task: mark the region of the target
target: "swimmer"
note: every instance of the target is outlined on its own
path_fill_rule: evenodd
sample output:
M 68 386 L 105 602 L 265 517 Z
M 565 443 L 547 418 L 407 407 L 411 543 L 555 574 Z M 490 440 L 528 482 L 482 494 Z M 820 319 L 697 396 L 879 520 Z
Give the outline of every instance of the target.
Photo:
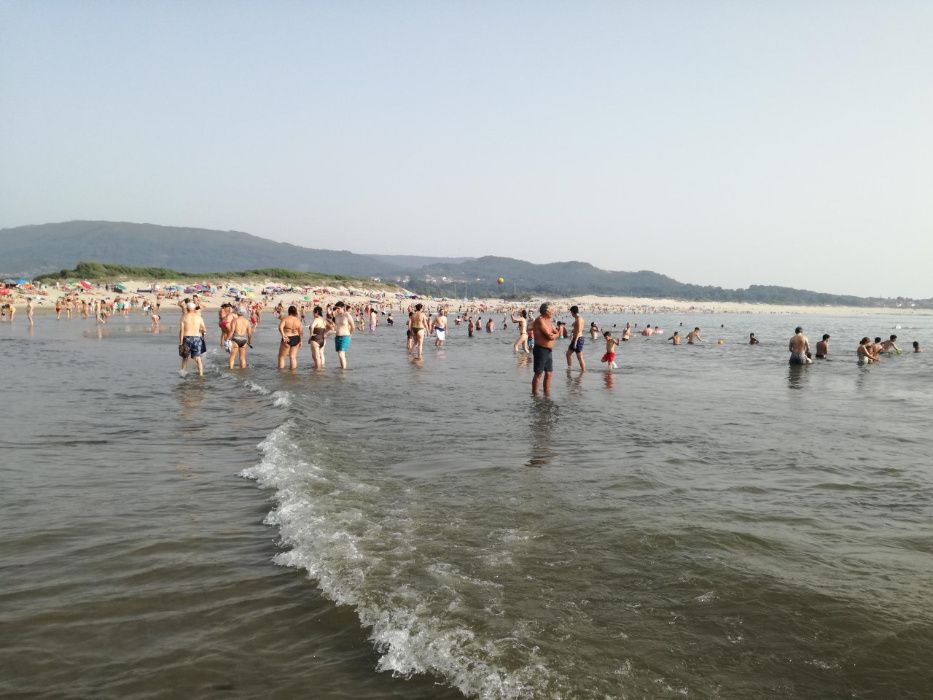
M 896 345 L 897 335 L 892 334 L 888 340 L 882 342 L 882 351 L 887 352 L 894 352 L 897 354 L 901 354 L 901 349 Z
M 686 337 L 688 344 L 694 344 L 698 342 L 704 342 L 700 334 L 700 328 L 696 326 L 693 330 L 688 333 Z
M 810 357 L 810 346 L 808 338 L 803 334 L 802 327 L 795 327 L 795 333 L 789 341 L 788 348 L 790 353 L 789 364 L 805 365 L 813 363 Z
M 816 343 L 816 359 L 826 359 L 828 355 L 829 350 L 829 346 L 830 334 L 823 334 L 822 339 Z
M 607 370 L 610 371 L 614 368 L 617 368 L 617 364 L 615 363 L 616 351 L 619 341 L 613 338 L 610 331 L 605 331 L 603 334 L 606 344 L 606 353 L 602 356 L 601 361 L 607 363 Z
M 622 336 L 621 341 L 626 342 L 630 340 L 632 332 L 631 323 L 627 322 L 622 332 Z
M 760 344 L 760 343 L 755 334 L 756 333 L 750 333 L 749 338 L 749 345 L 755 345 Z
M 411 345 L 410 350 L 415 352 L 417 357 L 423 357 L 423 344 L 429 323 L 427 315 L 423 312 L 423 304 L 419 303 L 415 305 L 415 310 L 412 314 L 410 322 L 411 338 Z
M 576 355 L 581 371 L 585 371 L 586 367 L 582 352 L 584 344 L 583 331 L 584 319 L 579 313 L 579 309 L 577 305 L 570 306 L 570 312 L 574 320 L 569 346 L 566 352 L 567 367 L 570 369 L 572 365 L 572 356 Z
M 295 370 L 298 366 L 298 351 L 302 344 L 303 330 L 296 305 L 288 306 L 288 313 L 281 318 L 278 328 L 281 338 L 278 356 L 278 369 L 284 369 L 286 356 L 288 358 L 290 369 Z
M 680 345 L 681 341 L 681 338 L 678 331 L 674 331 L 673 335 L 670 338 L 666 339 L 674 345 Z
M 919 343 L 919 341 L 913 341 L 912 345 L 914 354 L 915 353 L 919 353 L 923 352 L 923 351 Z
M 546 302 L 539 307 L 539 315 L 532 324 L 532 334 L 534 341 L 533 356 L 534 360 L 533 367 L 532 394 L 537 395 L 539 382 L 543 374 L 544 377 L 543 386 L 544 394 L 549 396 L 553 367 L 552 349 L 559 335 L 557 330 L 551 323 L 552 313 L 550 305 Z
M 647 324 L 645 328 L 641 333 L 642 336 L 646 337 L 650 337 L 652 336 L 654 332 L 652 328 L 651 324 Z
M 229 353 L 228 368 L 232 370 L 235 366 L 238 357 L 240 369 L 245 369 L 247 365 L 247 346 L 252 347 L 251 343 L 253 334 L 253 327 L 246 316 L 239 314 L 239 310 L 231 306 L 226 317 L 229 334 Z
M 346 352 L 349 348 L 352 334 L 355 328 L 352 315 L 346 309 L 346 304 L 342 301 L 338 301 L 334 307 L 334 313 L 335 347 L 341 369 L 346 369 L 347 365 Z
M 512 314 L 512 321 L 517 324 L 519 333 L 516 341 L 513 346 L 513 351 L 528 354 L 527 343 L 528 339 L 527 324 L 527 310 L 523 308 L 518 315 Z
M 432 330 L 435 335 L 435 347 L 438 348 L 442 347 L 446 338 L 447 324 L 447 320 L 446 311 L 442 308 L 440 308 L 432 321 Z
M 874 351 L 874 347 L 871 341 L 868 337 L 863 337 L 857 349 L 858 363 L 859 366 L 864 366 L 879 362 L 880 360 L 879 356 Z
M 181 318 L 179 326 L 179 353 L 181 357 L 181 371 L 185 372 L 190 357 L 194 359 L 198 370 L 199 376 L 203 376 L 203 362 L 201 356 L 205 350 L 204 337 L 206 333 L 206 327 L 203 320 L 194 303 L 189 301 Z

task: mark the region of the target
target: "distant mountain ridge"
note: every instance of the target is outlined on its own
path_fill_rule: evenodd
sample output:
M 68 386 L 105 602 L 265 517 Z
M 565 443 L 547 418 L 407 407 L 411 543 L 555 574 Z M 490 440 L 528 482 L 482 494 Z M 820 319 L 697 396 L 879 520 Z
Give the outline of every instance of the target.
M 493 297 L 606 295 L 780 304 L 933 307 L 933 300 L 885 299 L 830 294 L 777 286 L 753 285 L 743 290 L 683 283 L 653 271 L 605 271 L 585 262 L 571 261 L 540 264 L 504 257 L 455 258 L 370 254 L 310 248 L 273 241 L 242 232 L 103 221 L 73 221 L 0 229 L 0 277 L 29 277 L 75 267 L 78 262 L 91 260 L 129 266 L 170 268 L 180 272 L 231 271 L 262 268 L 282 268 L 297 271 L 357 277 L 372 277 L 401 282 L 408 288 L 419 293 L 452 297 Z
M 0 276 L 27 277 L 73 268 L 79 261 L 92 260 L 134 266 L 161 267 L 187 272 L 219 271 L 264 268 L 286 268 L 298 271 L 366 277 L 406 273 L 409 269 L 431 263 L 462 262 L 465 258 L 429 258 L 413 256 L 363 255 L 342 251 L 309 248 L 273 241 L 242 232 L 164 226 L 123 222 L 87 221 L 64 222 L 0 229 Z

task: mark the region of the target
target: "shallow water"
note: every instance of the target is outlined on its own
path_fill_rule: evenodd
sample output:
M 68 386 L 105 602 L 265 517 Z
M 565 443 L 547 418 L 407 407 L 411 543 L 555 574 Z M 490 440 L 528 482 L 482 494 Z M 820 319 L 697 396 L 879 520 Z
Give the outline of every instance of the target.
M 312 373 L 305 348 L 299 373 L 275 372 L 272 323 L 264 321 L 251 370 L 228 374 L 214 350 L 204 379 L 177 377 L 174 333 L 151 336 L 139 317 L 114 320 L 101 334 L 90 322 L 40 318 L 31 336 L 23 323 L 0 326 L 6 417 L 1 442 L 6 489 L 0 495 L 0 693 L 135 697 L 221 693 L 321 697 L 924 697 L 933 685 L 933 486 L 930 369 L 926 354 L 897 356 L 869 369 L 856 367 L 853 350 L 860 336 L 898 333 L 903 345 L 933 336 L 930 317 L 637 316 L 670 330 L 703 326 L 706 345 L 673 347 L 657 337 L 622 344 L 619 370 L 609 375 L 598 365 L 603 343 L 587 343 L 588 373 L 566 372 L 559 355 L 551 399 L 529 396 L 530 366 L 511 352 L 512 331 L 467 338 L 465 328 L 452 329 L 448 346 L 416 364 L 405 355 L 403 327 L 354 337 L 348 373 L 339 373 L 330 345 L 327 371 Z M 797 322 L 814 338 L 830 331 L 832 360 L 804 369 L 786 365 L 786 339 Z M 760 347 L 743 344 L 751 330 L 763 340 Z M 598 317 L 605 328 L 626 319 Z

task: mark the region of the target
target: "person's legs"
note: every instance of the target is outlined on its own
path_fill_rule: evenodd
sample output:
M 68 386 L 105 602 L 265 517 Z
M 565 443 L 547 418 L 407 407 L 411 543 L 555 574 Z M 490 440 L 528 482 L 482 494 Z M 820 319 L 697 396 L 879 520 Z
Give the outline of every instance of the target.
M 339 363 L 341 369 L 347 369 L 346 354 L 344 351 L 339 351 L 337 352 Z
M 280 343 L 277 363 L 278 369 L 284 369 L 285 365 L 285 359 L 288 353 L 288 345 L 283 339 Z
M 298 354 L 299 346 L 292 346 L 289 351 L 289 361 L 290 369 L 294 370 L 298 368 Z
M 543 390 L 545 395 L 549 395 L 552 376 L 552 372 L 547 370 L 544 374 Z

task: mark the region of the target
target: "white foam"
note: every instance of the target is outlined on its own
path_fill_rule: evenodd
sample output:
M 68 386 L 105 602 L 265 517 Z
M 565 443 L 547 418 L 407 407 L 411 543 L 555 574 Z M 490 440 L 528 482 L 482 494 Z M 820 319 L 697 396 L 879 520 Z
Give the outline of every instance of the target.
M 371 489 L 346 488 L 347 474 L 330 473 L 305 460 L 289 437 L 291 421 L 273 431 L 260 446 L 262 457 L 260 463 L 241 472 L 241 476 L 256 480 L 262 488 L 275 489 L 276 506 L 268 515 L 265 523 L 278 527 L 284 551 L 274 557 L 275 564 L 303 569 L 316 580 L 323 593 L 337 604 L 353 605 L 362 624 L 371 630 L 370 638 L 380 655 L 377 668 L 404 677 L 422 673 L 436 674 L 466 695 L 487 698 L 520 698 L 541 696 L 543 688 L 554 688 L 556 677 L 534 657 L 515 671 L 502 668 L 495 661 L 507 646 L 497 646 L 497 640 L 481 640 L 455 613 L 461 605 L 458 584 L 495 591 L 502 586 L 472 577 L 453 566 L 439 562 L 426 567 L 434 576 L 451 581 L 437 588 L 443 592 L 442 601 L 425 602 L 425 593 L 408 585 L 405 568 L 411 559 L 390 562 L 393 574 L 386 579 L 394 582 L 389 590 L 367 588 L 367 574 L 387 563 L 375 555 L 366 555 L 366 538 L 376 537 L 384 545 L 387 530 L 392 530 L 402 544 L 411 538 L 405 530 L 407 518 L 393 511 L 388 522 L 379 523 L 357 508 L 334 509 L 337 491 L 366 492 Z M 407 544 L 390 552 L 416 551 Z M 506 531 L 504 540 L 512 540 L 515 533 Z
M 273 405 L 281 408 L 291 406 L 291 397 L 289 392 L 282 390 L 272 393 Z
M 246 386 L 249 390 L 262 395 L 267 395 L 271 393 L 270 390 L 252 381 L 248 380 L 244 382 Z

